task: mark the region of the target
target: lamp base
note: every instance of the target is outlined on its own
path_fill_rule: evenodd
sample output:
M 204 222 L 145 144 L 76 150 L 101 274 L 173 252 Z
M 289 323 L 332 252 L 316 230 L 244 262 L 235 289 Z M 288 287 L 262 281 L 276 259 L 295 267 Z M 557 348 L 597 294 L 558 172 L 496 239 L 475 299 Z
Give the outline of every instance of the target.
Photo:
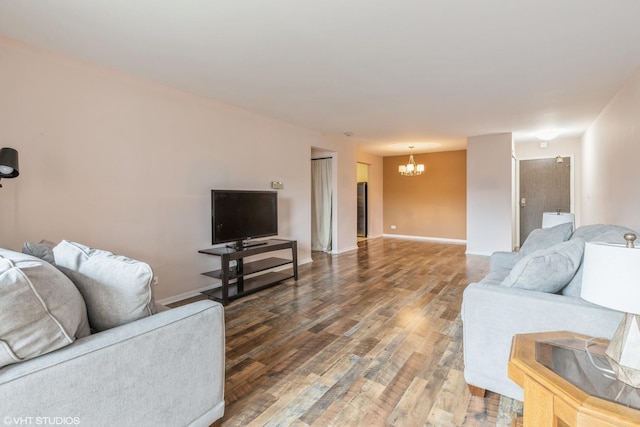
M 627 313 L 620 324 L 613 337 L 605 353 L 618 380 L 636 388 L 640 388 L 640 316 Z

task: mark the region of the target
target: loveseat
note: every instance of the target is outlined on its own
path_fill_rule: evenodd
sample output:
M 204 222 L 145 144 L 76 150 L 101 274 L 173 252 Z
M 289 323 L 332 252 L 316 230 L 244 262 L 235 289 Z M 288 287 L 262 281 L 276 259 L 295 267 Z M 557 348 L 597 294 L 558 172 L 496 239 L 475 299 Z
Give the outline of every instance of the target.
M 626 232 L 635 232 L 623 226 L 598 224 L 579 227 L 573 232 L 569 223 L 546 229 L 534 230 L 527 238 L 519 252 L 495 252 L 490 258 L 490 271 L 480 282 L 469 284 L 463 294 L 461 313 L 463 325 L 464 377 L 473 394 L 480 394 L 486 389 L 519 400 L 523 400 L 523 390 L 508 378 L 508 363 L 512 339 L 515 334 L 554 331 L 569 331 L 595 337 L 611 338 L 624 314 L 587 302 L 580 297 L 584 243 L 590 240 L 625 244 L 623 236 Z
M 208 426 L 224 414 L 224 318 L 222 305 L 211 301 L 201 301 L 171 309 L 155 305 L 152 290 L 153 274 L 147 264 L 71 242 L 64 241 L 52 247 L 25 244 L 26 254 L 0 248 L 0 414 L 5 425 L 17 424 L 111 426 Z

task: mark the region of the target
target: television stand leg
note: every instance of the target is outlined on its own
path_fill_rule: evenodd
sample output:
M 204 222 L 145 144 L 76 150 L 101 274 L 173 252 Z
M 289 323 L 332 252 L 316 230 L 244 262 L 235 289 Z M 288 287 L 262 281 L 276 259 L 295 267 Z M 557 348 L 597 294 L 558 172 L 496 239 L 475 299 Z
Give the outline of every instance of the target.
M 244 272 L 243 259 L 241 258 L 236 261 L 237 262 L 236 267 L 236 274 L 237 280 L 236 278 L 237 293 L 239 294 L 244 292 Z

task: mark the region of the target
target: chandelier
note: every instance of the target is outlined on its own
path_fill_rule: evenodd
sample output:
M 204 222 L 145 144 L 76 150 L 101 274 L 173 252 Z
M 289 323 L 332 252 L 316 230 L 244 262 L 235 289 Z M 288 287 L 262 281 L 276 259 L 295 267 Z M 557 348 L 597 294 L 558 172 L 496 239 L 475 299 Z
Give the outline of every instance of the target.
M 424 171 L 424 164 L 416 164 L 412 153 L 409 157 L 409 162 L 405 165 L 399 165 L 399 174 L 406 176 L 416 176 L 422 174 Z M 412 150 L 415 147 L 413 146 L 408 147 Z

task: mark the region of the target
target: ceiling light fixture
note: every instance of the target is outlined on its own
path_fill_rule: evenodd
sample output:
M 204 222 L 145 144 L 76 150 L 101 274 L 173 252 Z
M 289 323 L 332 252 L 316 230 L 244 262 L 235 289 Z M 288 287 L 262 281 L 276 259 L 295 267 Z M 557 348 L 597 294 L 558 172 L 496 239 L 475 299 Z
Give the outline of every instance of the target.
M 543 130 L 538 132 L 535 134 L 537 138 L 543 141 L 550 141 L 556 138 L 559 134 L 559 132 L 555 130 L 551 129 L 546 129 L 548 130 Z
M 406 176 L 416 176 L 422 174 L 424 171 L 424 164 L 416 164 L 412 153 L 409 157 L 409 162 L 405 165 L 399 165 L 399 174 Z M 410 146 L 411 151 L 415 146 Z

